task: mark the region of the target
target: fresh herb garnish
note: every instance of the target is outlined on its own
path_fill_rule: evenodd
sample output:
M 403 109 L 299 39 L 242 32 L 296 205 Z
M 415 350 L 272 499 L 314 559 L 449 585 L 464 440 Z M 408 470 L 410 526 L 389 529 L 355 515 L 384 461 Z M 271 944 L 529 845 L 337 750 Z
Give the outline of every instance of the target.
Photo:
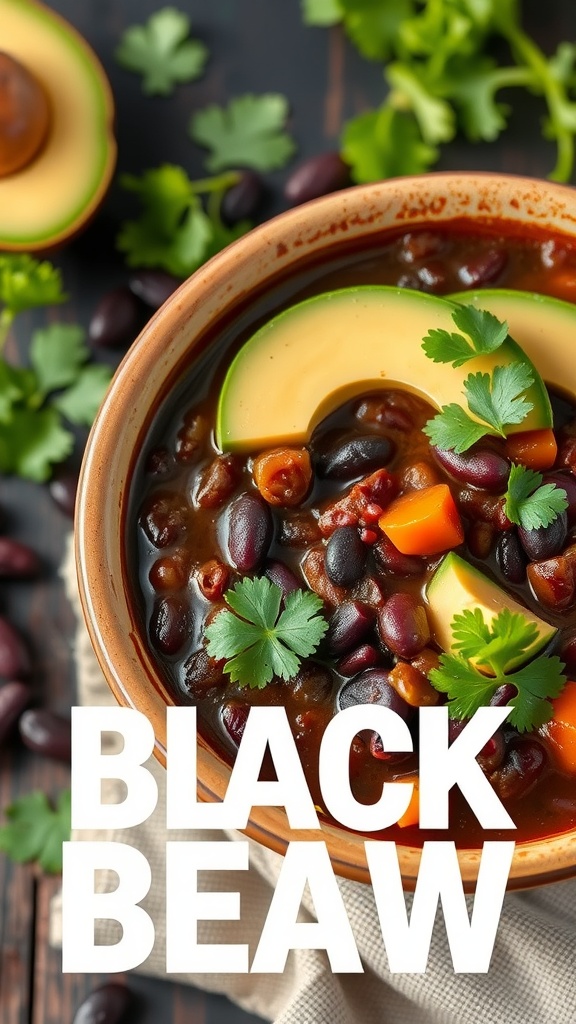
M 275 676 L 288 680 L 297 674 L 301 660 L 315 652 L 329 625 L 321 613 L 323 606 L 319 597 L 309 591 L 297 590 L 287 595 L 281 612 L 282 590 L 265 577 L 243 579 L 225 593 L 224 597 L 231 610 L 222 610 L 205 630 L 210 657 L 226 661 L 225 669 L 232 681 L 255 688 L 264 688 Z
M 481 707 L 488 705 L 496 690 L 504 684 L 512 684 L 518 692 L 509 703 L 513 708 L 507 720 L 520 732 L 537 728 L 552 717 L 553 709 L 549 699 L 558 696 L 566 680 L 563 670 L 564 666 L 558 657 L 542 655 L 516 671 L 508 671 L 508 666 L 531 648 L 538 636 L 537 626 L 522 615 L 505 608 L 487 625 L 480 607 L 455 615 L 452 622 L 455 653 L 440 655 L 440 668 L 431 670 L 429 677 L 434 688 L 448 695 L 448 707 L 450 717 L 468 719 Z M 480 668 L 492 674 L 486 676 Z
M 441 449 L 462 453 L 485 435 L 506 437 L 506 427 L 523 422 L 533 406 L 523 395 L 533 382 L 533 376 L 530 367 L 523 363 L 511 363 L 505 366 L 496 366 L 492 372 L 469 374 L 464 383 L 468 409 L 481 420 L 472 419 L 462 407 L 454 403 L 442 407 L 441 412 L 427 422 L 423 429 L 432 444 Z
M 45 794 L 39 790 L 21 797 L 4 810 L 8 823 L 0 828 L 0 849 L 15 861 L 20 862 L 38 861 L 41 868 L 48 873 L 59 873 L 62 869 L 62 843 L 70 839 L 71 819 L 71 803 L 70 790 L 65 790 L 59 796 L 53 809 Z
M 50 476 L 52 465 L 65 459 L 72 450 L 75 438 L 62 421 L 62 416 L 76 424 L 90 425 L 110 381 L 111 371 L 108 366 L 89 364 L 90 354 L 83 327 L 71 324 L 54 323 L 33 333 L 29 353 L 30 367 L 14 367 L 0 356 L 0 471 L 41 482 Z M 0 255 L 0 303 L 4 303 L 0 318 L 0 354 L 14 317 L 28 309 L 65 302 L 60 273 L 49 261 L 40 262 L 28 255 Z
M 543 475 L 521 465 L 513 464 L 509 476 L 504 509 L 509 520 L 527 530 L 536 529 L 549 526 L 568 506 L 568 500 L 565 491 L 553 483 L 543 484 Z
M 204 162 L 207 170 L 213 173 L 229 168 L 243 167 L 263 171 L 273 170 L 284 166 L 295 151 L 295 143 L 285 130 L 285 124 L 288 114 L 288 102 L 281 94 L 252 95 L 248 94 L 231 100 L 225 108 L 214 104 L 194 114 L 190 122 L 189 131 L 193 140 L 210 151 Z
M 187 277 L 211 256 L 251 228 L 251 222 L 243 221 L 230 228 L 223 224 L 220 215 L 220 203 L 225 191 L 238 182 L 238 172 L 228 172 L 215 177 L 191 181 L 182 167 L 166 164 L 158 168 L 145 171 L 142 176 L 124 175 L 120 180 L 122 186 L 137 195 L 143 208 L 140 218 L 122 223 L 116 242 L 118 249 L 125 253 L 128 266 L 161 268 L 177 276 Z M 200 199 L 207 196 L 206 209 Z
M 462 333 L 454 333 L 441 329 L 431 329 L 424 339 L 422 346 L 428 358 L 437 363 L 451 363 L 454 368 L 458 368 L 477 356 L 493 352 L 502 345 L 508 336 L 508 325 L 486 310 L 478 309 L 472 306 L 463 305 L 453 310 L 452 319 Z
M 142 91 L 149 95 L 171 95 L 176 84 L 194 80 L 202 74 L 208 54 L 207 48 L 201 42 L 189 38 L 190 20 L 186 14 L 172 7 L 165 7 L 152 14 L 145 25 L 130 26 L 124 33 L 115 54 L 117 61 L 128 70 L 142 74 Z

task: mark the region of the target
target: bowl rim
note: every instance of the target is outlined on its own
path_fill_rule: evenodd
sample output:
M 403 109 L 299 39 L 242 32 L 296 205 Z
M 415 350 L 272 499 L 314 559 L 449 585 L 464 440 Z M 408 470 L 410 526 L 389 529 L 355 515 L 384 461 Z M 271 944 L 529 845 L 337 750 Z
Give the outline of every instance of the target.
M 313 253 L 400 226 L 468 219 L 475 222 L 509 221 L 543 226 L 576 238 L 576 198 L 571 187 L 514 175 L 485 172 L 436 172 L 347 189 L 296 207 L 262 224 L 212 258 L 182 284 L 150 320 L 122 360 L 92 428 L 82 464 L 75 515 L 75 551 L 81 603 L 90 638 L 106 680 L 118 702 L 143 712 L 155 726 L 157 759 L 166 763 L 165 706 L 175 703 L 142 637 L 133 602 L 126 591 L 127 563 L 124 535 L 136 452 L 158 407 L 171 389 L 201 336 L 192 333 L 222 317 L 251 291 L 250 280 L 262 288 Z M 369 883 L 361 836 L 323 824 L 319 830 L 293 831 L 280 808 L 253 808 L 245 834 L 281 854 L 290 840 L 325 840 L 337 875 Z M 576 830 L 516 845 L 508 889 L 524 888 L 576 875 Z M 198 739 L 198 793 L 201 800 L 221 800 L 230 770 L 200 735 Z M 414 889 L 421 849 L 396 844 L 405 888 Z M 464 888 L 473 891 L 482 851 L 470 848 L 458 852 Z M 128 437 L 130 450 L 123 448 Z

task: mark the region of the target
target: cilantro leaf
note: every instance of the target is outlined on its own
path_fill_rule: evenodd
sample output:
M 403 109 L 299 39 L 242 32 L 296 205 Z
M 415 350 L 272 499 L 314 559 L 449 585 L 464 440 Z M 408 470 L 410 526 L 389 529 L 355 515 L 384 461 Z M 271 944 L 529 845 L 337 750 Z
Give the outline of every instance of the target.
M 467 450 L 488 432 L 485 425 L 471 418 L 461 406 L 452 403 L 442 407 L 441 411 L 424 425 L 423 431 L 428 437 L 432 445 L 444 450 L 453 450 L 459 454 Z
M 464 384 L 471 412 L 486 421 L 495 433 L 505 436 L 505 425 L 520 424 L 534 407 L 521 395 L 533 382 L 533 376 L 529 367 L 522 363 L 512 363 L 505 366 L 496 366 L 491 374 L 479 372 L 468 376 Z
M 274 677 L 290 679 L 297 673 L 301 658 L 311 655 L 317 648 L 328 627 L 328 623 L 321 614 L 322 603 L 316 595 L 302 590 L 295 591 L 286 598 L 284 610 L 280 612 L 283 591 L 265 577 L 250 578 L 246 577 L 225 593 L 224 597 L 231 610 L 222 610 L 205 630 L 209 654 L 218 660 L 226 660 L 225 670 L 233 682 L 263 689 Z
M 30 383 L 30 374 L 28 370 L 14 367 L 0 359 L 0 424 L 6 424 L 10 422 L 13 406 L 28 394 Z
M 91 426 L 101 404 L 111 379 L 112 373 L 111 368 L 103 364 L 91 363 L 82 367 L 73 383 L 64 391 L 52 400 L 52 405 L 58 409 L 71 422 L 80 425 Z
M 350 165 L 353 180 L 358 183 L 365 183 L 391 177 L 425 172 L 437 160 L 438 151 L 423 141 L 416 119 L 412 113 L 396 110 L 387 101 L 377 111 L 368 111 L 348 121 L 344 128 L 341 143 L 341 154 L 344 161 Z
M 60 304 L 68 298 L 63 291 L 60 271 L 48 261 L 40 261 L 26 254 L 0 254 L 0 303 L 14 316 L 26 310 L 40 306 Z
M 125 31 L 115 54 L 117 61 L 126 69 L 143 75 L 142 90 L 149 95 L 170 95 L 177 83 L 192 81 L 202 75 L 208 54 L 207 48 L 200 41 L 188 39 L 190 28 L 190 19 L 186 14 L 172 7 L 165 7 L 152 14 L 145 25 L 132 26 Z
M 476 608 L 454 616 L 452 627 L 455 653 L 440 655 L 440 666 L 428 674 L 433 686 L 448 697 L 448 706 L 451 717 L 470 718 L 480 707 L 488 705 L 495 691 L 504 684 L 512 684 L 517 692 L 508 704 L 513 708 L 508 719 L 520 732 L 537 728 L 551 718 L 553 709 L 550 700 L 558 696 L 565 682 L 562 662 L 555 656 L 541 655 L 515 671 L 507 671 L 510 664 L 518 662 L 519 656 L 528 654 L 538 635 L 536 625 L 520 614 L 505 608 L 486 625 L 482 609 Z
M 493 352 L 504 343 L 508 335 L 508 326 L 506 322 L 501 322 L 491 312 L 471 306 L 462 305 L 453 311 L 452 318 L 455 324 L 464 334 L 452 333 L 442 329 L 432 329 L 424 339 L 422 347 L 429 358 L 438 363 L 451 363 L 454 368 L 458 368 L 471 359 L 479 355 Z
M 72 434 L 63 427 L 58 410 L 48 405 L 40 409 L 17 406 L 13 408 L 9 424 L 0 424 L 0 466 L 3 470 L 41 483 L 49 478 L 52 466 L 64 460 L 72 451 L 74 440 Z
M 50 804 L 45 794 L 40 791 L 35 791 L 20 798 L 6 809 L 7 824 L 0 828 L 0 849 L 17 862 L 38 861 L 43 870 L 50 873 L 59 873 L 62 868 L 62 843 L 70 838 L 71 821 L 70 806 L 70 790 L 60 793 L 54 809 Z
M 452 140 L 456 133 L 456 121 L 453 109 L 446 101 L 430 92 L 418 70 L 401 62 L 394 62 L 387 66 L 385 74 L 391 88 L 389 103 L 401 110 L 411 110 L 415 116 L 422 138 L 426 144 L 432 146 Z
M 89 357 L 89 351 L 85 339 L 85 330 L 79 325 L 73 324 L 54 323 L 46 327 L 36 330 L 32 336 L 30 348 L 30 362 L 34 371 L 39 390 L 45 395 L 54 390 L 67 386 L 75 380 L 81 367 Z
M 522 465 L 513 464 L 510 471 L 505 499 L 505 512 L 510 521 L 528 530 L 549 526 L 569 505 L 565 490 L 552 483 L 542 484 L 543 475 Z
M 247 167 L 265 171 L 282 168 L 295 151 L 295 144 L 284 128 L 288 112 L 288 102 L 282 95 L 270 93 L 257 96 L 250 94 L 232 99 L 226 108 L 212 105 L 196 113 L 190 121 L 189 131 L 193 140 L 210 151 L 205 161 L 206 168 L 213 173 L 228 167 Z
M 387 2 L 380 0 L 338 0 L 339 6 L 342 8 L 346 33 L 364 56 L 372 60 L 387 60 L 397 49 L 401 28 L 404 20 L 412 14 L 414 9 L 413 0 L 394 0 Z
M 338 0 L 301 0 L 302 13 L 304 24 L 311 26 L 331 26 L 336 24 L 342 20 L 342 11 Z

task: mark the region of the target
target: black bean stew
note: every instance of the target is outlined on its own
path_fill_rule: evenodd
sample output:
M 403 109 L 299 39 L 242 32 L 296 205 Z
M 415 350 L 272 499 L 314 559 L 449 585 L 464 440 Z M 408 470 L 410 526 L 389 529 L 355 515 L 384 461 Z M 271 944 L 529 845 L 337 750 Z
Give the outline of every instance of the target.
M 565 489 L 569 508 L 550 528 L 522 532 L 507 519 L 502 501 L 511 464 L 504 440 L 489 438 L 462 455 L 433 451 L 422 428 L 435 412 L 421 399 L 400 389 L 375 391 L 346 402 L 320 424 L 307 445 L 284 452 L 252 452 L 249 457 L 218 452 L 213 439 L 215 404 L 229 357 L 263 320 L 256 308 L 235 325 L 196 364 L 177 401 L 162 411 L 153 427 L 134 486 L 134 514 L 130 539 L 136 557 L 143 628 L 178 703 L 198 705 L 204 735 L 232 761 L 251 705 L 284 705 L 315 803 L 321 805 L 318 777 L 318 748 L 326 724 L 339 709 L 360 702 L 380 702 L 394 709 L 416 730 L 418 707 L 440 704 L 445 698 L 428 680 L 441 654 L 431 639 L 424 590 L 443 555 L 402 554 L 377 525 L 391 498 L 442 483 L 448 485 L 465 535 L 456 552 L 542 618 L 560 628 L 554 645 L 566 664 L 569 679 L 576 670 L 576 401 L 569 395 L 552 395 L 557 456 L 544 477 Z M 456 224 L 443 230 L 415 229 L 370 252 L 354 253 L 331 267 L 313 265 L 296 279 L 282 282 L 263 317 L 310 295 L 353 284 L 393 284 L 440 294 L 487 286 L 525 289 L 576 300 L 576 247 L 559 238 L 493 234 L 489 229 L 472 237 Z M 330 625 L 317 656 L 305 659 L 292 680 L 275 679 L 262 690 L 231 683 L 223 665 L 208 654 L 204 630 L 223 607 L 226 589 L 245 576 L 266 576 L 285 593 L 301 587 L 320 596 Z M 543 729 L 521 733 L 505 723 L 480 753 L 481 765 L 517 825 L 517 840 L 555 834 L 576 826 L 575 766 L 559 761 Z M 377 734 L 356 736 L 350 752 L 350 773 L 356 798 L 367 803 L 379 798 L 383 781 L 417 774 L 417 754 L 386 754 Z M 451 835 L 461 845 L 474 845 L 486 837 L 456 791 L 451 812 Z M 435 835 L 418 830 L 414 822 L 387 829 L 386 836 L 415 845 Z M 456 718 L 450 726 L 454 737 L 465 723 Z M 496 693 L 495 702 L 507 703 L 511 694 Z

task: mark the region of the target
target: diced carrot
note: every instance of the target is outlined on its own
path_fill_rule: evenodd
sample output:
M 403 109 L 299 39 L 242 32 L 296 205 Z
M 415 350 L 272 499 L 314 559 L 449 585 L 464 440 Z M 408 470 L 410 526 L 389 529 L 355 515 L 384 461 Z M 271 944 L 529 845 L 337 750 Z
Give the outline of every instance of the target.
M 506 439 L 505 447 L 506 453 L 511 460 L 534 470 L 545 470 L 550 468 L 554 465 L 557 455 L 557 444 L 552 428 L 542 429 L 511 434 Z
M 565 771 L 576 773 L 576 682 L 568 680 L 561 693 L 552 703 L 554 710 L 552 719 L 542 727 L 542 732 L 551 741 L 556 760 L 561 768 Z
M 459 514 L 447 484 L 439 484 L 402 495 L 391 503 L 379 519 L 379 525 L 382 531 L 402 554 L 413 555 L 430 555 L 445 551 L 457 546 L 463 542 L 464 533 Z
M 419 819 L 419 780 L 417 776 L 411 776 L 401 781 L 413 783 L 413 789 L 411 798 L 408 806 L 405 812 L 398 820 L 397 824 L 402 828 L 414 825 L 418 825 Z

